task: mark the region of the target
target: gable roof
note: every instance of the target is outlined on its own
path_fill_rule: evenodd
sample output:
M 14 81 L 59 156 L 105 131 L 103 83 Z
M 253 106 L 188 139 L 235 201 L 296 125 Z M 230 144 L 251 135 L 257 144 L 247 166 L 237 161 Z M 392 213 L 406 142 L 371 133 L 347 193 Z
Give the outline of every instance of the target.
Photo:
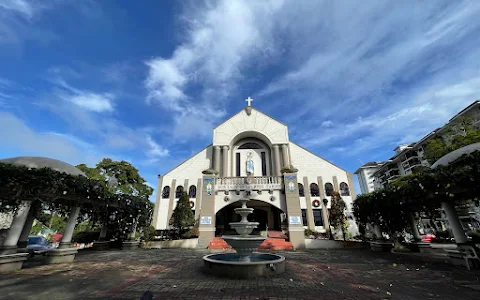
M 248 106 L 246 106 L 236 113 L 234 114 L 229 118 L 225 120 L 221 123 L 219 124 L 215 127 L 212 129 L 214 130 L 216 129 L 230 120 L 244 111 Z M 276 121 L 277 122 L 287 127 L 289 126 L 286 124 L 261 111 L 252 107 L 251 107 L 253 112 L 254 109 L 256 112 L 261 114 Z
M 297 146 L 302 149 L 319 158 L 334 166 L 347 173 L 352 173 L 348 171 L 339 166 L 328 160 L 322 157 L 303 147 L 298 144 L 291 141 L 288 142 L 294 144 Z

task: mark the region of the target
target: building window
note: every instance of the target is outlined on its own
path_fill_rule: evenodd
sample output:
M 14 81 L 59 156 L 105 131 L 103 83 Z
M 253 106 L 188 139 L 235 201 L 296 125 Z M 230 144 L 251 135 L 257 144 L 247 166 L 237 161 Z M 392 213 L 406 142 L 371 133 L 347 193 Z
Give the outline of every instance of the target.
M 240 169 L 241 165 L 240 160 L 240 153 L 236 153 L 236 176 L 239 177 L 240 175 Z
M 266 176 L 267 175 L 266 172 L 266 157 L 265 152 L 261 152 L 262 169 L 262 176 Z
M 333 191 L 334 191 L 333 186 L 331 183 L 326 183 L 325 186 L 325 192 L 326 196 L 331 196 Z
M 320 196 L 319 191 L 318 185 L 315 183 L 311 183 L 310 186 L 310 192 L 311 196 Z
M 314 220 L 315 226 L 323 226 L 322 211 L 321 209 L 313 209 Z
M 196 187 L 195 185 L 191 185 L 189 189 L 189 197 L 192 198 L 196 198 Z
M 180 198 L 184 190 L 183 186 L 178 186 L 176 189 L 175 197 L 178 198 Z
M 251 142 L 247 142 L 249 143 L 246 143 L 240 146 L 238 149 L 262 149 L 264 148 L 259 145 L 259 144 Z
M 340 188 L 341 196 L 350 196 L 350 193 L 348 184 L 344 182 L 341 182 L 340 184 Z
M 307 211 L 306 209 L 302 209 L 301 211 L 302 215 L 303 226 L 307 226 Z
M 299 196 L 301 197 L 305 197 L 304 189 L 303 184 L 299 183 L 298 182 L 298 186 Z
M 168 199 L 170 195 L 170 188 L 169 186 L 165 186 L 163 189 L 162 194 L 162 198 L 164 199 Z

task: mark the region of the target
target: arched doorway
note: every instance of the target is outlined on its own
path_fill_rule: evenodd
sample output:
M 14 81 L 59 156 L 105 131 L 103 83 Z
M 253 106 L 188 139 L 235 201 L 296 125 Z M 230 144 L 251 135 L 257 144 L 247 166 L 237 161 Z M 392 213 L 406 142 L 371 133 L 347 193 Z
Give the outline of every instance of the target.
M 254 209 L 253 213 L 248 216 L 248 221 L 253 222 L 258 222 L 259 224 L 252 234 L 260 234 L 260 232 L 267 230 L 267 225 L 269 231 L 281 231 L 281 218 L 282 210 L 267 202 L 256 200 L 250 200 L 246 206 Z M 235 230 L 231 229 L 229 225 L 230 222 L 239 222 L 242 218 L 233 210 L 236 208 L 241 207 L 241 202 L 236 201 L 220 209 L 216 214 L 216 236 L 236 234 Z

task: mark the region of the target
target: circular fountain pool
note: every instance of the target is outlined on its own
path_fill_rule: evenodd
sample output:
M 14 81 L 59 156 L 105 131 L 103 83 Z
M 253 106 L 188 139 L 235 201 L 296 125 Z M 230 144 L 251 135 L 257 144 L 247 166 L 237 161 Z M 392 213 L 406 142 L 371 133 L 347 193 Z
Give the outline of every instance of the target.
M 204 272 L 217 276 L 233 278 L 250 278 L 268 276 L 280 274 L 285 271 L 285 264 L 284 266 L 285 257 L 276 254 L 260 253 L 252 253 L 246 256 L 240 256 L 234 253 L 223 253 L 219 254 L 211 254 L 203 257 L 204 263 Z

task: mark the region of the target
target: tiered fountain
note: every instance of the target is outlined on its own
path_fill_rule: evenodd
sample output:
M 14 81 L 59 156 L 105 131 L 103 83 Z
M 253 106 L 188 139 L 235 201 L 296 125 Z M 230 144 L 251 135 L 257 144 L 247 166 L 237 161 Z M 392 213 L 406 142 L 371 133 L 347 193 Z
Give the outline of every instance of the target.
M 249 222 L 246 217 L 253 212 L 254 208 L 248 208 L 246 205 L 249 200 L 239 200 L 242 204 L 242 208 L 235 208 L 235 213 L 239 214 L 242 218 L 240 222 L 233 222 L 228 224 L 240 235 L 221 236 L 237 253 L 231 253 L 211 254 L 203 257 L 204 263 L 204 271 L 210 274 L 224 277 L 239 278 L 244 278 L 265 276 L 283 273 L 285 269 L 284 263 L 285 257 L 279 255 L 266 253 L 253 253 L 258 247 L 267 237 L 251 235 L 249 234 L 260 224 L 256 222 Z

